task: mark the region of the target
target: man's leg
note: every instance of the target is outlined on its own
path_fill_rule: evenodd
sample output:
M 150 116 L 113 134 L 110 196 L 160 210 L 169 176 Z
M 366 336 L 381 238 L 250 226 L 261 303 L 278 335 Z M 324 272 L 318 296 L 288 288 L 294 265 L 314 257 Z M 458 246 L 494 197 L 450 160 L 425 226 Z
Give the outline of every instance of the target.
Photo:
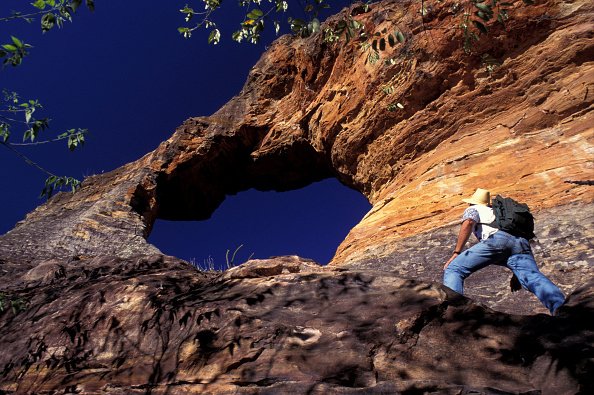
M 514 273 L 524 287 L 537 296 L 543 305 L 548 308 L 551 314 L 564 303 L 565 297 L 558 287 L 554 284 L 543 274 L 539 270 L 531 253 L 513 254 L 508 260 L 507 265 Z
M 495 264 L 505 260 L 509 254 L 506 252 L 505 241 L 498 238 L 496 233 L 488 239 L 473 246 L 469 249 L 463 252 L 450 263 L 444 272 L 443 283 L 450 288 L 458 293 L 463 294 L 463 288 L 464 280 L 472 273 L 483 268 L 490 264 Z

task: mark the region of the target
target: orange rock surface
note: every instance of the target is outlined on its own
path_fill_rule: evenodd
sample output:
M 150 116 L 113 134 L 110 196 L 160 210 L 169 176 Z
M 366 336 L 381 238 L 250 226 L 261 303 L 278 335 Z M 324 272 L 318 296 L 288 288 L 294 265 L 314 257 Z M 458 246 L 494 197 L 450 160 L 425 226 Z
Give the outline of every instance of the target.
M 87 178 L 76 194 L 59 193 L 0 238 L 0 303 L 0 393 L 207 393 L 236 394 L 277 393 L 306 394 L 401 393 L 525 393 L 560 394 L 593 393 L 594 237 L 594 3 L 590 0 L 549 0 L 530 6 L 514 0 L 507 24 L 489 23 L 489 34 L 481 36 L 468 55 L 463 48 L 464 5 L 471 10 L 469 1 L 402 1 L 375 2 L 368 11 L 356 4 L 328 20 L 323 29 L 351 16 L 363 24 L 371 42 L 398 28 L 406 40 L 381 50 L 377 63 L 359 39 L 326 43 L 319 34 L 306 39 L 284 36 L 273 44 L 251 71 L 243 90 L 212 116 L 189 119 L 152 153 L 109 173 Z M 365 195 L 374 206 L 342 243 L 328 268 L 295 256 L 251 261 L 224 274 L 199 272 L 187 262 L 164 256 L 146 240 L 156 219 L 206 220 L 227 196 L 249 188 L 282 190 L 295 189 L 330 176 Z M 533 249 L 541 270 L 569 296 L 557 317 L 542 316 L 543 306 L 526 291 L 509 293 L 507 270 L 491 265 L 465 281 L 465 298 L 440 284 L 443 263 L 454 246 L 463 199 L 479 187 L 527 201 L 536 213 L 539 240 Z
M 380 59 L 375 64 L 360 39 L 326 43 L 319 34 L 307 39 L 284 37 L 276 41 L 253 68 L 242 91 L 212 116 L 189 119 L 152 153 L 113 172 L 87 179 L 78 194 L 57 196 L 0 239 L 0 249 L 27 259 L 112 254 L 124 257 L 158 250 L 145 241 L 155 219 L 207 219 L 227 195 L 250 188 L 284 190 L 298 188 L 319 179 L 333 177 L 364 194 L 374 206 L 338 249 L 332 264 L 351 263 L 365 256 L 367 248 L 398 248 L 396 241 L 456 222 L 461 210 L 460 199 L 481 187 L 528 202 L 536 212 L 576 202 L 592 211 L 593 187 L 583 184 L 594 179 L 594 71 L 593 2 L 580 0 L 570 2 L 549 1 L 528 7 L 518 0 L 509 7 L 510 18 L 505 24 L 491 23 L 489 35 L 482 35 L 467 54 L 463 48 L 464 35 L 459 26 L 465 14 L 456 1 L 426 2 L 426 13 L 421 19 L 416 1 L 382 2 L 370 6 L 369 11 L 355 5 L 327 21 L 324 29 L 351 15 L 363 24 L 368 37 L 387 37 L 383 31 L 401 30 L 406 40 L 379 51 Z

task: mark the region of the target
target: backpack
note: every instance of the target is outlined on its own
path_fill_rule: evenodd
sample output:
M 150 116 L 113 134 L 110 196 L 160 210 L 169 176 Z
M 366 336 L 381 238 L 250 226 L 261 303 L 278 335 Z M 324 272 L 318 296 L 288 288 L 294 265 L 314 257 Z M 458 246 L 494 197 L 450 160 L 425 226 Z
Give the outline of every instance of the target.
M 525 238 L 529 240 L 535 237 L 534 230 L 534 218 L 526 204 L 518 202 L 511 198 L 498 195 L 492 200 L 492 206 L 496 219 L 494 223 L 495 227 L 512 235 Z

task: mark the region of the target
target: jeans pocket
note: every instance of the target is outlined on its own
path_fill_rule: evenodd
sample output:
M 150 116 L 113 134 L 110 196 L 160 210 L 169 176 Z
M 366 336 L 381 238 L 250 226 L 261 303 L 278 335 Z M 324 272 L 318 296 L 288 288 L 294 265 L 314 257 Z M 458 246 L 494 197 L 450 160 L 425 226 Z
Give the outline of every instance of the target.
M 517 254 L 528 254 L 532 255 L 532 250 L 530 244 L 528 240 L 520 237 L 519 238 L 518 236 L 516 245 L 514 249 L 514 253 Z
M 509 247 L 509 242 L 508 237 L 502 234 L 497 234 L 500 232 L 496 232 L 496 233 L 488 237 L 485 241 L 485 243 L 489 245 L 492 249 L 499 251 L 502 251 Z

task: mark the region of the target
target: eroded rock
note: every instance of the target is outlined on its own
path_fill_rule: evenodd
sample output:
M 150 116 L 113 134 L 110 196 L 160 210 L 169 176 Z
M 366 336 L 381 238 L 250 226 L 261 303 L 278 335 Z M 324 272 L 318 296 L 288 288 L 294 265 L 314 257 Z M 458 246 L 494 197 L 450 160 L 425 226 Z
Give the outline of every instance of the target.
M 319 34 L 307 39 L 279 38 L 254 66 L 242 91 L 212 116 L 187 119 L 156 151 L 109 173 L 87 178 L 76 194 L 57 194 L 0 238 L 0 352 L 0 393 L 322 393 L 571 394 L 592 392 L 593 235 L 594 66 L 593 3 L 585 0 L 540 2 L 527 8 L 514 1 L 510 20 L 476 43 L 473 55 L 464 54 L 457 2 L 447 0 L 430 4 L 426 16 L 419 19 L 417 1 L 379 2 L 365 12 L 355 5 L 327 22 L 331 24 L 353 12 L 371 34 L 400 26 L 408 40 L 381 53 L 394 61 L 372 65 L 355 40 L 343 45 L 324 43 Z M 199 220 L 208 218 L 227 195 L 251 188 L 280 191 L 297 188 L 330 176 L 366 195 L 374 207 L 349 234 L 327 268 L 295 256 L 255 260 L 222 274 L 199 272 L 183 261 L 162 255 L 146 240 L 156 219 Z M 539 243 L 533 247 L 542 270 L 570 296 L 557 318 L 542 314 L 537 301 L 528 294 L 509 294 L 506 272 L 492 267 L 468 279 L 468 300 L 439 285 L 442 264 L 454 244 L 462 198 L 479 186 L 528 202 L 536 214 Z M 486 70 L 483 54 L 495 59 L 499 65 Z
M 386 272 L 320 268 L 304 262 L 298 271 L 294 258 L 278 258 L 264 262 L 250 261 L 243 269 L 244 277 L 196 271 L 191 265 L 173 258 L 157 256 L 124 259 L 98 258 L 68 263 L 64 275 L 50 283 L 23 276 L 24 287 L 11 291 L 11 296 L 25 299 L 30 307 L 16 315 L 6 310 L 0 317 L 0 338 L 2 342 L 0 391 L 11 393 L 49 393 L 56 390 L 84 393 L 210 393 L 215 394 L 252 393 L 335 394 L 354 393 L 535 393 L 550 394 L 587 393 L 593 389 L 590 378 L 594 336 L 591 280 L 573 295 L 558 317 L 506 315 L 474 303 L 439 284 L 407 280 Z M 287 275 L 265 273 L 274 260 L 277 266 L 286 266 Z M 51 263 L 41 266 L 54 273 Z
M 588 182 L 592 180 L 594 79 L 592 23 L 593 7 L 591 1 L 551 1 L 528 7 L 517 1 L 511 9 L 512 16 L 504 27 L 495 25 L 489 35 L 477 43 L 471 56 L 463 52 L 461 31 L 454 29 L 461 17 L 454 2 L 448 0 L 432 6 L 431 17 L 417 19 L 418 4 L 412 1 L 376 3 L 366 12 L 355 12 L 370 34 L 392 28 L 395 20 L 407 36 L 406 42 L 382 51 L 382 57 L 394 59 L 390 64 L 371 64 L 354 40 L 346 45 L 324 43 L 319 34 L 305 40 L 285 36 L 276 41 L 253 68 L 242 91 L 213 115 L 189 119 L 152 153 L 113 172 L 88 178 L 76 195 L 60 194 L 41 206 L 0 239 L 2 254 L 28 260 L 58 257 L 113 255 L 122 257 L 159 252 L 145 241 L 156 218 L 194 220 L 207 219 L 227 195 L 251 188 L 289 190 L 331 176 L 366 195 L 374 207 L 341 244 L 332 264 L 350 264 L 370 257 L 364 252 L 391 248 L 412 236 L 445 226 L 458 218 L 460 198 L 480 186 L 529 202 L 537 212 L 571 203 L 591 212 L 594 195 Z M 496 59 L 498 66 L 487 72 L 481 55 Z M 332 26 L 352 8 L 326 22 Z M 397 101 L 404 108 L 386 109 Z

